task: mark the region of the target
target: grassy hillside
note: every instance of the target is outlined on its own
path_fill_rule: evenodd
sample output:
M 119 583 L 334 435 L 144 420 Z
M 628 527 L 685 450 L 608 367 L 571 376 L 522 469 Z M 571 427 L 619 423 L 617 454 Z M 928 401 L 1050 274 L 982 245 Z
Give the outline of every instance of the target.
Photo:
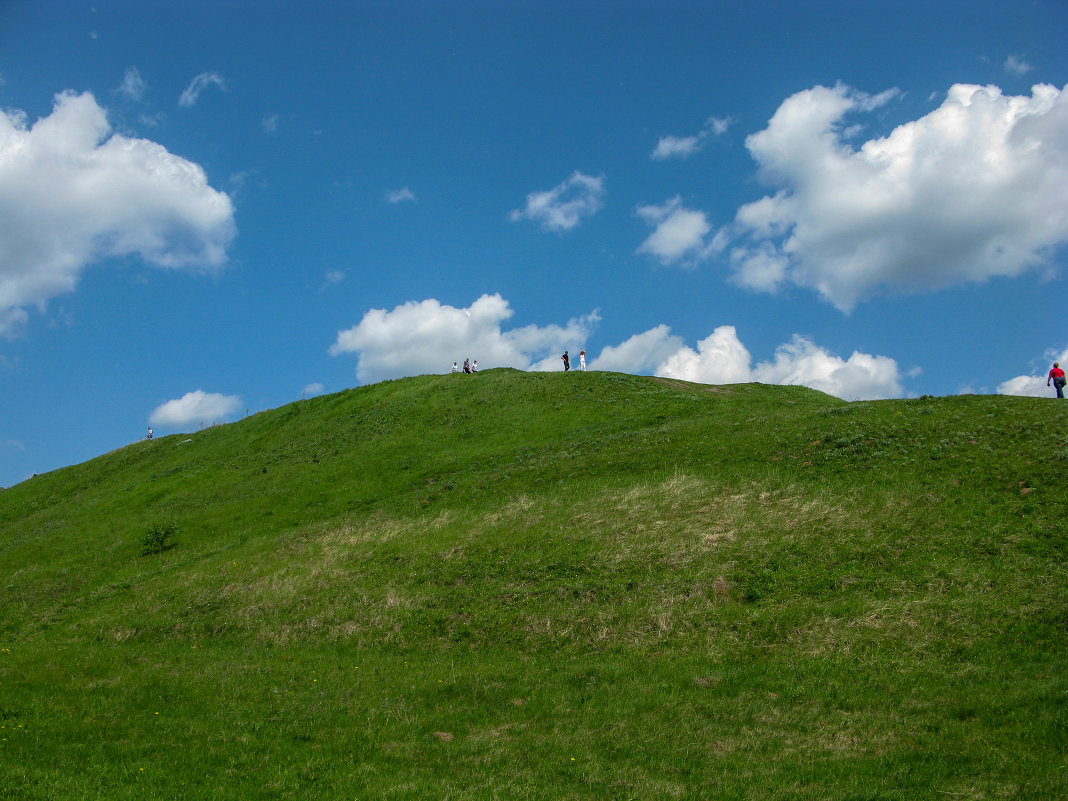
M 495 370 L 388 382 L 293 404 L 230 425 L 143 442 L 0 492 L 0 798 L 27 799 L 534 799 L 917 799 L 1052 799 L 1068 797 L 1068 481 L 1068 406 L 1052 400 L 978 396 L 848 404 L 804 388 L 745 385 L 714 387 L 608 373 L 532 374 Z M 143 554 L 145 532 L 171 520 L 178 530 L 163 552 Z

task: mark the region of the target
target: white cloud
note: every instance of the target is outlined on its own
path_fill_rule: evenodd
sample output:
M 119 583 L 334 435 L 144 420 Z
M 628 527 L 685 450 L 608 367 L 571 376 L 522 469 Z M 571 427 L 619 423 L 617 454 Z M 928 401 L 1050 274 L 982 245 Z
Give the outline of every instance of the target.
M 324 391 L 324 384 L 317 382 L 315 382 L 307 385 L 302 392 L 302 397 L 311 397 L 319 395 Z
M 1055 391 L 1052 385 L 1047 386 L 1049 368 L 1054 362 L 1059 363 L 1062 369 L 1068 370 L 1068 346 L 1062 350 L 1050 349 L 1045 352 L 1047 366 L 1040 375 L 1020 375 L 1002 382 L 997 388 L 996 393 L 1006 395 L 1040 397 L 1049 397 L 1055 395 Z
M 132 67 L 127 70 L 119 87 L 119 93 L 133 101 L 140 101 L 144 95 L 147 89 L 147 84 L 140 74 L 136 67 Z
M 637 216 L 655 227 L 654 231 L 637 249 L 638 253 L 651 255 L 664 264 L 681 263 L 689 265 L 695 260 L 703 258 L 707 255 L 710 245 L 706 238 L 712 229 L 704 212 L 688 209 L 682 205 L 682 199 L 677 196 L 662 204 L 639 207 L 636 211 Z
M 1022 56 L 1013 55 L 1009 55 L 1003 65 L 1006 70 L 1018 76 L 1022 76 L 1034 69 L 1034 67 L 1025 61 Z
M 583 219 L 593 215 L 601 209 L 605 190 L 603 177 L 594 177 L 575 171 L 568 179 L 550 190 L 528 194 L 524 208 L 513 210 L 510 215 L 512 222 L 526 219 L 539 223 L 543 229 L 557 232 L 569 230 L 579 225 Z
M 932 289 L 999 276 L 1015 276 L 1028 269 L 1049 266 L 1051 249 L 1068 240 L 1068 93 L 1047 85 L 1035 85 L 1030 96 L 1005 96 L 997 86 L 954 85 L 940 107 L 920 119 L 898 126 L 885 138 L 869 140 L 857 149 L 845 141 L 844 117 L 878 108 L 896 96 L 896 89 L 872 97 L 844 87 L 818 87 L 795 94 L 780 105 L 766 128 L 745 140 L 765 180 L 779 188 L 776 194 L 740 208 L 733 233 L 750 237 L 731 254 L 738 284 L 768 291 L 785 282 L 812 288 L 844 312 L 882 288 L 910 291 Z
M 749 352 L 739 340 L 734 326 L 725 325 L 716 328 L 711 335 L 697 343 L 697 350 L 684 345 L 655 370 L 655 374 L 694 382 L 714 384 L 747 382 L 753 380 L 750 367 L 751 359 Z
M 74 289 L 85 266 L 102 259 L 135 255 L 149 263 L 166 268 L 188 267 L 206 270 L 222 267 L 235 232 L 231 198 L 209 186 L 202 168 L 173 154 L 152 141 L 111 134 L 106 115 L 91 94 L 57 94 L 53 112 L 27 129 L 25 113 L 14 111 L 0 112 L 0 334 L 9 335 L 28 318 L 24 307 L 42 306 L 51 298 Z
M 764 383 L 807 386 L 848 400 L 898 397 L 902 394 L 901 375 L 897 362 L 892 358 L 853 352 L 847 361 L 824 350 L 807 338 L 795 335 L 792 342 L 778 346 L 773 362 L 760 362 L 753 372 L 755 379 Z
M 324 282 L 320 290 L 321 291 L 331 286 L 334 286 L 343 282 L 346 278 L 346 274 L 343 270 L 328 270 L 324 278 Z
M 664 136 L 659 139 L 656 147 L 650 157 L 655 160 L 662 160 L 670 158 L 686 158 L 697 152 L 700 148 L 701 140 L 699 136 L 678 137 L 672 136 Z
M 660 325 L 645 332 L 632 336 L 618 346 L 608 346 L 603 349 L 599 356 L 589 362 L 589 369 L 596 370 L 637 373 L 654 370 L 682 347 L 683 342 L 680 337 L 670 334 L 670 328 L 665 325 Z
M 640 372 L 650 368 L 655 375 L 708 384 L 759 382 L 772 384 L 807 386 L 847 400 L 896 397 L 902 395 L 901 374 L 895 359 L 854 352 L 847 361 L 819 347 L 807 338 L 795 336 L 791 342 L 779 346 L 772 361 L 758 363 L 754 368 L 750 353 L 740 340 L 735 327 L 728 325 L 718 327 L 694 348 L 684 345 L 679 337 L 671 335 L 669 327 L 662 325 L 629 339 L 618 347 L 607 347 L 591 364 L 591 369 L 612 369 L 624 372 Z
M 239 410 L 241 406 L 241 399 L 237 396 L 229 396 L 197 390 L 186 394 L 182 398 L 168 401 L 155 409 L 149 417 L 150 425 L 164 427 L 177 427 L 195 423 L 210 424 L 223 421 L 228 417 Z
M 279 125 L 280 118 L 279 114 L 270 114 L 263 117 L 261 124 L 264 133 L 269 134 L 277 133 Z
M 178 102 L 180 107 L 191 107 L 196 104 L 202 91 L 209 86 L 215 86 L 220 89 L 225 91 L 226 87 L 222 76 L 214 72 L 204 72 L 194 77 L 189 85 L 182 93 Z
M 716 136 L 720 136 L 726 133 L 730 126 L 735 120 L 731 117 L 718 118 L 716 117 L 710 117 L 706 123 L 705 130 Z
M 403 188 L 387 192 L 386 197 L 387 202 L 394 205 L 405 202 L 417 202 L 416 195 L 406 186 Z
M 442 304 L 434 299 L 407 302 L 391 310 L 375 309 L 368 311 L 357 325 L 339 333 L 335 342 L 329 349 L 331 355 L 358 354 L 356 377 L 362 383 L 418 374 L 448 372 L 453 362 L 470 357 L 479 361 L 481 369 L 506 366 L 526 370 L 549 370 L 558 367 L 560 354 L 565 348 L 576 351 L 583 345 L 599 318 L 596 312 L 570 321 L 566 325 L 528 326 L 503 331 L 501 323 L 514 315 L 509 303 L 498 294 L 484 294 L 466 309 Z
M 1039 376 L 1018 376 L 1001 383 L 997 388 L 997 394 L 1017 396 L 1046 397 L 1055 392 L 1053 388 L 1046 385 L 1046 378 Z
M 703 147 L 709 136 L 720 136 L 726 133 L 733 121 L 732 117 L 709 117 L 699 134 L 682 137 L 670 136 L 662 136 L 651 154 L 651 158 L 655 160 L 663 160 L 671 158 L 688 158 L 697 152 Z

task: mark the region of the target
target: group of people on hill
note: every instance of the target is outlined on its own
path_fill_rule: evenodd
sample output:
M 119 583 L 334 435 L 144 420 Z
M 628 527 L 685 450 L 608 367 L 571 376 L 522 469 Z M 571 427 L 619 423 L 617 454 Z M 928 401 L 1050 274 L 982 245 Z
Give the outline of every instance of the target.
M 468 374 L 474 373 L 478 371 L 478 364 L 477 360 L 472 361 L 470 358 L 465 358 L 462 369 L 455 360 L 450 371 L 454 373 L 462 372 Z M 571 366 L 571 362 L 569 353 L 566 349 L 561 357 L 563 363 L 565 372 L 570 370 Z M 579 354 L 579 363 L 581 371 L 586 371 L 586 354 L 585 350 L 581 350 Z
M 561 358 L 563 362 L 565 372 L 570 371 L 570 359 L 568 351 L 566 349 Z M 581 371 L 586 371 L 586 355 L 585 350 L 581 350 L 579 355 Z

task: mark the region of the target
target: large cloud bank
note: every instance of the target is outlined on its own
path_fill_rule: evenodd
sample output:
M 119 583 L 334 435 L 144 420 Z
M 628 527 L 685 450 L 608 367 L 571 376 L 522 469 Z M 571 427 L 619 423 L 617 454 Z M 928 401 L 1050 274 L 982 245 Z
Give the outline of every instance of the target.
M 1068 240 L 1068 93 L 1048 85 L 1035 85 L 1030 96 L 1005 96 L 997 86 L 953 85 L 941 106 L 920 119 L 900 125 L 884 138 L 872 139 L 855 148 L 850 140 L 862 126 L 855 119 L 892 101 L 895 91 L 872 97 L 843 86 L 807 89 L 785 100 L 764 129 L 745 140 L 764 180 L 777 191 L 739 209 L 731 231 L 735 244 L 729 253 L 736 283 L 755 290 L 774 291 L 786 284 L 812 288 L 844 312 L 881 289 L 922 290 L 1005 276 L 1048 265 L 1052 249 Z M 691 239 L 688 251 L 699 251 L 701 242 Z
M 453 362 L 469 357 L 478 359 L 482 369 L 506 366 L 527 370 L 560 370 L 560 354 L 566 347 L 574 356 L 585 344 L 599 318 L 596 312 L 561 326 L 528 326 L 507 330 L 501 326 L 514 313 L 505 299 L 496 294 L 483 296 L 464 309 L 441 304 L 435 299 L 407 303 L 390 310 L 369 310 L 357 326 L 340 332 L 329 352 L 334 355 L 357 354 L 357 377 L 363 383 L 415 374 L 448 372 Z M 900 370 L 895 359 L 855 352 L 846 360 L 799 336 L 777 348 L 773 360 L 755 365 L 733 326 L 721 326 L 691 349 L 664 324 L 612 346 L 605 347 L 597 357 L 588 359 L 590 369 L 652 374 L 710 384 L 758 381 L 776 384 L 805 385 L 849 400 L 897 397 L 903 393 Z
M 200 166 L 172 154 L 157 143 L 112 133 L 105 114 L 91 94 L 57 94 L 52 113 L 29 127 L 21 111 L 0 111 L 0 333 L 9 335 L 27 318 L 25 307 L 42 307 L 47 300 L 73 289 L 86 265 L 105 258 L 136 255 L 148 263 L 165 268 L 213 269 L 222 266 L 235 231 L 230 197 L 210 187 Z

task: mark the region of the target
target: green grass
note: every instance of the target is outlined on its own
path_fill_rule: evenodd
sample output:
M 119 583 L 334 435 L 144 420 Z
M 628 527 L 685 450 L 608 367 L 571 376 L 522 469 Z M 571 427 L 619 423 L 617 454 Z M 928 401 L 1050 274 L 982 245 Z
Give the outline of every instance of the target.
M 388 382 L 301 402 L 220 427 L 143 442 L 0 491 L 0 798 L 440 799 L 1058 799 L 1068 796 L 1068 522 L 1068 407 L 1049 400 L 980 396 L 846 403 L 803 388 L 748 385 L 713 387 L 608 373 L 532 374 L 495 370 Z M 169 548 L 144 555 L 146 533 L 172 523 Z

